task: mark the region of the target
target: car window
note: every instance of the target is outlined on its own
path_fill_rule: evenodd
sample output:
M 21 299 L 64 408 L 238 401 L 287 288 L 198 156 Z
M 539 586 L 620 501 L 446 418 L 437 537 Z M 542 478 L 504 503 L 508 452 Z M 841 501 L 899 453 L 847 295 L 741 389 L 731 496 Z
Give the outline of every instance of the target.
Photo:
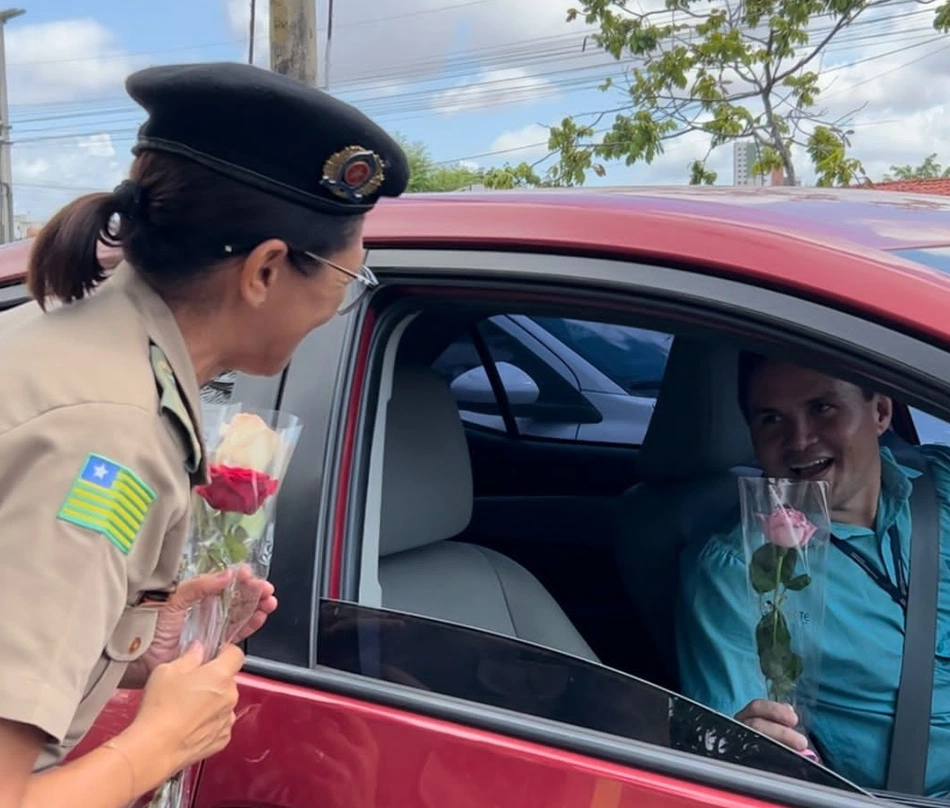
M 423 617 L 336 601 L 323 601 L 320 606 L 317 655 L 318 665 L 601 732 L 628 739 L 860 794 L 855 785 L 733 720 L 665 690 L 611 668 L 513 638 Z
M 629 326 L 564 318 L 546 317 L 534 317 L 533 320 L 620 386 L 626 392 L 655 398 L 658 394 L 673 337 L 667 334 Z
M 499 315 L 479 323 L 475 331 L 461 335 L 433 362 L 433 367 L 450 385 L 465 424 L 512 434 L 567 440 L 639 446 L 649 425 L 673 336 L 633 327 L 566 318 Z M 500 384 L 505 398 L 500 400 L 495 391 Z M 487 353 L 489 367 L 482 361 Z
M 950 445 L 950 424 L 925 412 L 910 407 L 910 412 L 921 444 L 939 444 Z
M 236 376 L 234 372 L 226 372 L 221 374 L 211 381 L 202 386 L 200 390 L 200 394 L 203 401 L 209 404 L 227 404 L 232 394 Z

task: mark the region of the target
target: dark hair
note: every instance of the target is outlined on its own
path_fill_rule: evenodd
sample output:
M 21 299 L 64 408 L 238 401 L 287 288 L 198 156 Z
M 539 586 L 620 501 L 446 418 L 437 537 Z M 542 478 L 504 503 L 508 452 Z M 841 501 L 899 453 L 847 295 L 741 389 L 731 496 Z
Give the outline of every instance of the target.
M 748 423 L 750 415 L 748 397 L 749 388 L 754 377 L 765 364 L 774 360 L 770 357 L 750 351 L 740 351 L 738 358 L 737 375 L 737 388 L 738 402 L 743 415 Z M 862 386 L 861 390 L 865 399 L 870 401 L 875 393 L 869 388 Z
M 50 296 L 68 302 L 83 298 L 107 275 L 98 255 L 98 246 L 120 247 L 124 258 L 166 297 L 181 292 L 196 279 L 223 262 L 247 253 L 264 240 L 281 237 L 293 251 L 329 255 L 346 247 L 352 240 L 361 217 L 325 215 L 263 193 L 180 156 L 146 151 L 133 161 L 129 178 L 111 193 L 94 193 L 78 198 L 58 211 L 38 234 L 31 251 L 27 275 L 28 289 L 42 307 Z M 295 259 L 294 267 L 305 274 L 314 271 L 314 263 Z M 306 244 L 292 243 L 283 233 L 306 233 Z

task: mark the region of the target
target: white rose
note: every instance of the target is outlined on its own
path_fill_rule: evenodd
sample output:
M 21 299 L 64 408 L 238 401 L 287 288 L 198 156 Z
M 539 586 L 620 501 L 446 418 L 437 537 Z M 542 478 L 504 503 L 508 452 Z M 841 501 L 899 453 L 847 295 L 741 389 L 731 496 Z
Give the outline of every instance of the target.
M 214 453 L 214 462 L 218 464 L 250 469 L 274 475 L 276 471 L 273 467 L 275 459 L 282 454 L 282 442 L 279 435 L 267 425 L 263 419 L 253 413 L 239 413 L 221 429 L 219 445 Z

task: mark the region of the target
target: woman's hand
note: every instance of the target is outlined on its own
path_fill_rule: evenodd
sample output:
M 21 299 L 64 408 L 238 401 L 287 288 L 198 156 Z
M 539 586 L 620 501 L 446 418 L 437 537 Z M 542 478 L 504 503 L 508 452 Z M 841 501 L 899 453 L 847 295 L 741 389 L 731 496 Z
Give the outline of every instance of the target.
M 166 776 L 212 755 L 224 748 L 230 739 L 238 697 L 236 677 L 244 662 L 243 652 L 235 645 L 226 646 L 216 658 L 202 665 L 204 649 L 196 642 L 183 655 L 172 662 L 157 666 L 144 689 L 138 715 L 127 731 L 129 738 L 148 737 L 149 743 L 161 749 L 160 758 L 166 762 Z M 125 742 L 121 735 L 115 740 L 119 747 Z
M 130 664 L 121 684 L 125 688 L 142 688 L 156 666 L 173 661 L 180 654 L 180 638 L 186 616 L 191 608 L 207 598 L 221 594 L 230 584 L 234 574 L 231 570 L 220 573 L 201 575 L 182 582 L 164 605 L 160 609 L 153 641 L 148 650 L 140 659 Z M 235 599 L 245 604 L 239 608 L 237 603 L 232 611 L 246 620 L 233 635 L 224 637 L 227 642 L 239 643 L 263 627 L 267 618 L 278 607 L 273 585 L 266 580 L 254 577 L 250 567 L 245 565 L 238 569 L 235 585 Z
M 0 808 L 59 808 L 80 803 L 86 808 L 122 808 L 149 792 L 186 766 L 204 759 L 223 749 L 230 740 L 238 697 L 236 678 L 245 657 L 237 646 L 227 646 L 213 661 L 202 665 L 204 649 L 197 644 L 173 662 L 157 666 L 143 692 L 140 708 L 133 723 L 116 737 L 77 759 L 35 775 L 29 773 L 44 741 L 41 731 L 0 721 Z

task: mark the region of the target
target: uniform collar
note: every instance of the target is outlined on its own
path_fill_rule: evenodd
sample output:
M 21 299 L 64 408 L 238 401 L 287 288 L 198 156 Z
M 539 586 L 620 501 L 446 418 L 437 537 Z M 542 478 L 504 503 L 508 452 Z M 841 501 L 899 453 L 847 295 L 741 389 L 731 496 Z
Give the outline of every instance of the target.
M 200 442 L 201 428 L 201 401 L 196 372 L 187 345 L 171 310 L 162 298 L 131 265 L 123 261 L 113 271 L 111 277 L 117 288 L 129 298 L 141 316 L 150 340 L 159 348 L 170 366 L 195 432 Z M 200 466 L 197 470 L 199 478 L 203 475 L 205 465 L 202 450 L 200 460 Z

